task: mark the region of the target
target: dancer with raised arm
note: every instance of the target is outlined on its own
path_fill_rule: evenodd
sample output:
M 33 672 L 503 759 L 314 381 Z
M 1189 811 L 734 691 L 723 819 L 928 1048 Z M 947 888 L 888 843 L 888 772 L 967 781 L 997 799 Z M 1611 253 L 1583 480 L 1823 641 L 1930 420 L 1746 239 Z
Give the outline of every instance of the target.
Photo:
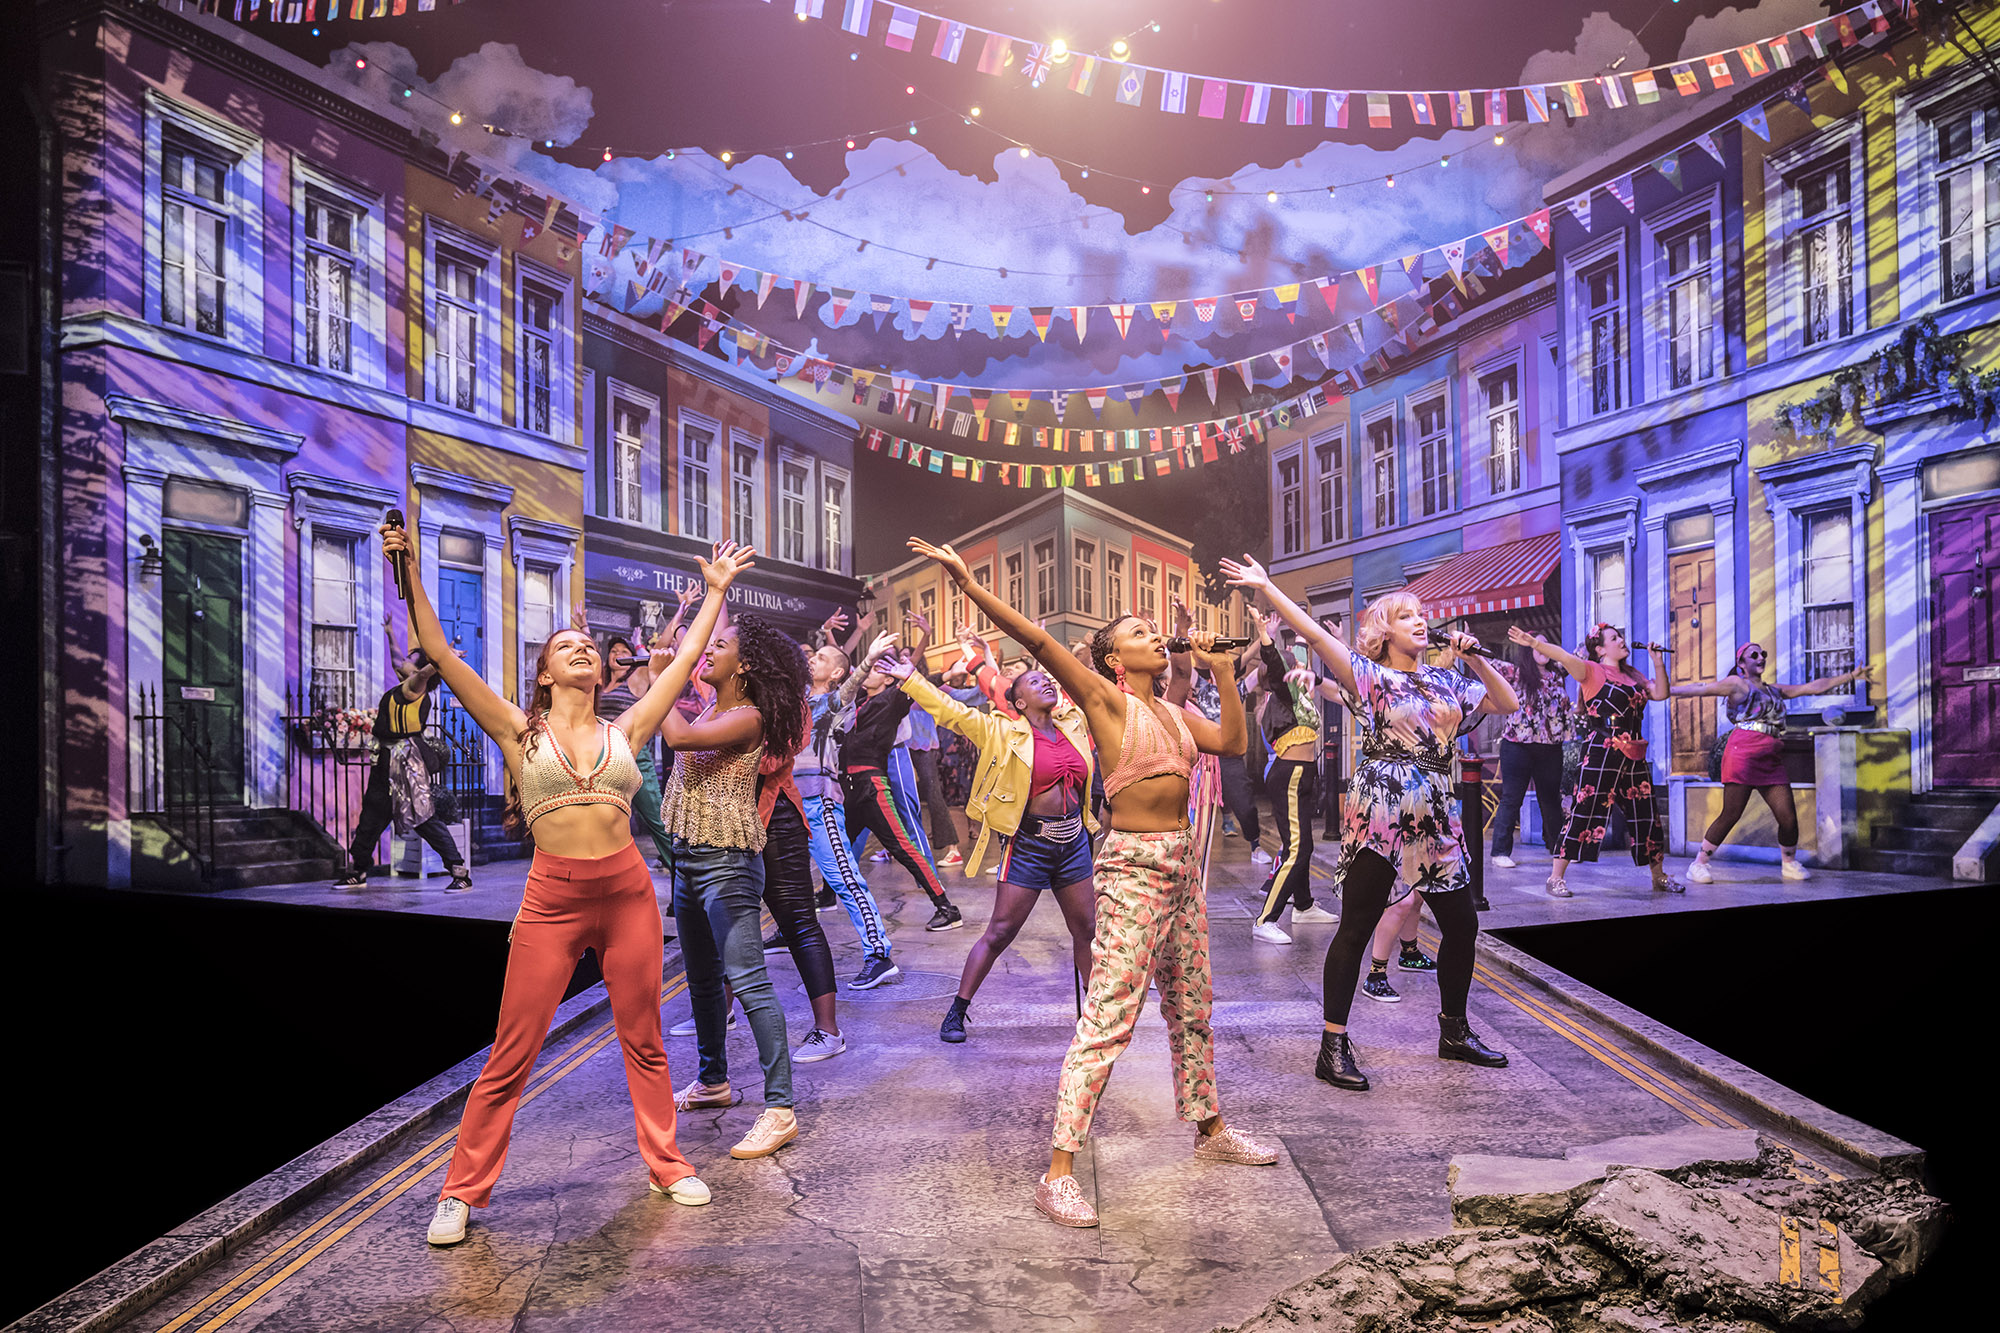
M 603 679 L 599 651 L 588 633 L 564 628 L 545 641 L 535 666 L 534 690 L 526 712 L 502 698 L 446 646 L 450 643 L 415 568 L 415 552 L 403 527 L 381 528 L 387 558 L 408 563 L 413 631 L 459 701 L 501 751 L 509 778 L 508 826 L 536 843 L 533 861 L 512 931 L 495 1043 L 470 1093 L 428 1241 L 441 1246 L 463 1241 L 470 1208 L 487 1206 L 507 1151 L 514 1114 L 557 1008 L 584 949 L 596 949 L 624 1058 L 642 1155 L 652 1189 L 686 1205 L 706 1204 L 711 1194 L 676 1145 L 674 1094 L 660 1027 L 663 931 L 652 879 L 631 834 L 630 803 L 640 784 L 632 752 L 650 739 L 682 689 L 722 609 L 726 590 L 755 553 L 723 542 L 701 566 L 707 593 L 680 652 L 660 668 L 647 694 L 613 722 L 598 719 L 593 708 Z
M 1094 1227 L 1098 1217 L 1073 1175 L 1073 1154 L 1082 1147 L 1113 1064 L 1129 1043 L 1152 977 L 1157 982 L 1168 1033 L 1179 1117 L 1199 1125 L 1194 1154 L 1201 1160 L 1257 1165 L 1276 1163 L 1276 1151 L 1225 1125 L 1218 1107 L 1211 1026 L 1212 993 L 1205 905 L 1188 815 L 1190 774 L 1197 752 L 1240 753 L 1246 740 L 1241 703 L 1234 690 L 1232 655 L 1213 651 L 1213 633 L 1194 634 L 1195 657 L 1214 674 L 1222 699 L 1220 724 L 1155 700 L 1155 684 L 1169 668 L 1167 642 L 1154 625 L 1135 616 L 1122 616 L 1097 631 L 1090 642 L 1095 672 L 1066 647 L 973 579 L 964 561 L 952 548 L 910 538 L 909 548 L 940 563 L 961 592 L 1034 657 L 1081 708 L 1100 755 L 1116 757 L 1103 772 L 1112 825 L 1096 863 L 1096 919 L 1088 993 L 1060 1079 L 1050 1167 L 1034 1191 L 1037 1209 L 1063 1226 Z
M 1377 598 L 1363 613 L 1353 650 L 1276 587 L 1265 568 L 1246 555 L 1242 564 L 1224 559 L 1218 564 L 1233 585 L 1258 590 L 1327 665 L 1355 722 L 1364 751 L 1349 792 L 1335 877 L 1343 885 L 1340 924 L 1326 956 L 1323 975 L 1323 1035 L 1315 1075 L 1341 1089 L 1366 1091 L 1370 1081 L 1359 1071 L 1346 1030 L 1363 953 L 1387 908 L 1421 889 L 1441 930 L 1437 963 L 1440 993 L 1438 1058 L 1503 1068 L 1508 1059 L 1485 1045 L 1468 1024 L 1467 1007 L 1478 928 L 1452 770 L 1457 738 L 1474 725 L 1477 713 L 1510 714 L 1519 705 L 1513 690 L 1484 657 L 1468 652 L 1478 644 L 1469 635 L 1450 633 L 1445 642 L 1472 663 L 1473 677 L 1424 665 L 1422 655 L 1432 642 L 1419 600 L 1402 591 Z
M 1574 860 L 1595 862 L 1613 804 L 1624 808 L 1634 864 L 1650 867 L 1655 891 L 1682 893 L 1685 887 L 1667 873 L 1646 741 L 1641 734 L 1645 704 L 1668 697 L 1665 664 L 1650 678 L 1629 663 L 1630 647 L 1621 629 L 1600 621 L 1585 639 L 1581 657 L 1514 626 L 1508 633 L 1511 643 L 1532 648 L 1579 682 L 1580 703 L 1574 716 L 1586 748 L 1546 890 L 1551 897 L 1573 897 L 1566 883 L 1566 870 Z
M 765 1108 L 730 1154 L 739 1160 L 768 1156 L 798 1137 L 786 1020 L 766 969 L 760 928 L 768 831 L 759 806 L 759 769 L 766 752 L 789 759 L 804 744 L 808 723 L 808 672 L 798 644 L 758 617 L 745 615 L 711 636 L 699 676 L 715 692 L 712 704 L 692 720 L 676 709 L 663 720 L 661 734 L 676 756 L 664 784 L 660 819 L 668 833 L 674 904 L 696 1026 L 701 1074 L 680 1094 L 680 1110 L 726 1108 L 740 1099 L 729 1084 L 725 1040 L 732 991 L 754 1034 L 763 1073 Z M 827 958 L 822 981 L 831 989 L 831 959 Z
M 1281 837 L 1281 851 L 1263 888 L 1261 908 L 1252 929 L 1253 939 L 1286 946 L 1293 941 L 1278 923 L 1287 906 L 1293 907 L 1293 924 L 1336 924 L 1335 915 L 1315 906 L 1310 887 L 1314 817 L 1317 811 L 1320 747 L 1319 684 L 1309 667 L 1277 642 L 1277 617 L 1259 624 L 1258 648 L 1267 694 L 1258 716 L 1270 758 L 1264 779 Z
M 886 658 L 882 665 L 922 710 L 978 746 L 979 757 L 967 806 L 968 816 L 981 827 L 964 873 L 977 876 L 990 838 L 998 834 L 1005 844 L 990 924 L 968 953 L 958 991 L 940 1026 L 940 1040 L 954 1044 L 966 1041 L 966 1018 L 979 986 L 1019 932 L 1045 890 L 1055 898 L 1069 931 L 1078 976 L 1089 976 L 1094 925 L 1092 836 L 1097 826 L 1084 809 L 1092 767 L 1088 730 L 1080 710 L 1063 702 L 1053 679 L 1045 671 L 1029 670 L 1009 681 L 1005 696 L 1019 716 L 977 711 L 943 694 L 908 663 Z
M 1783 739 L 1786 723 L 1786 700 L 1815 695 L 1872 676 L 1874 667 L 1869 663 L 1848 672 L 1793 685 L 1768 683 L 1762 679 L 1768 656 L 1760 644 L 1748 643 L 1739 648 L 1731 673 L 1712 683 L 1688 683 L 1670 687 L 1670 697 L 1722 696 L 1727 700 L 1726 710 L 1733 727 L 1725 740 L 1720 774 L 1724 787 L 1723 806 L 1705 833 L 1699 852 L 1687 871 L 1688 880 L 1704 884 L 1713 883 L 1709 860 L 1743 815 L 1753 791 L 1762 796 L 1775 821 L 1781 856 L 1781 878 L 1792 881 L 1807 881 L 1811 875 L 1796 859 L 1799 828 L 1792 790 L 1783 763 Z
M 1491 832 L 1492 864 L 1502 868 L 1515 868 L 1514 839 L 1528 785 L 1533 784 L 1540 812 L 1544 845 L 1552 853 L 1558 850 L 1563 822 L 1562 793 L 1563 744 L 1571 735 L 1575 706 L 1569 698 L 1566 674 L 1551 669 L 1555 664 L 1532 647 L 1514 643 L 1509 649 L 1511 660 L 1497 667 L 1514 686 L 1523 706 L 1507 721 L 1499 745 L 1500 796 Z

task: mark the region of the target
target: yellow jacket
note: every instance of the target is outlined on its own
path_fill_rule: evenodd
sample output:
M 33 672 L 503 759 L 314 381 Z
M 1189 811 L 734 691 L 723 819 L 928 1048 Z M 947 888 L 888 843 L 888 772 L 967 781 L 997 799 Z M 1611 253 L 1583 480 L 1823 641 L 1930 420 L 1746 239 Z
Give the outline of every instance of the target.
M 1027 721 L 997 712 L 980 712 L 951 698 L 912 671 L 901 688 L 941 724 L 967 737 L 980 749 L 966 810 L 969 818 L 981 824 L 980 834 L 967 858 L 964 873 L 968 878 L 978 873 L 990 835 L 1012 836 L 1020 826 L 1032 785 L 1034 733 Z M 1089 791 L 1094 758 L 1084 715 L 1074 704 L 1064 703 L 1055 710 L 1052 720 L 1082 756 L 1086 767 L 1085 792 Z M 1090 814 L 1086 796 L 1084 814 L 1086 825 L 1094 834 L 1098 826 Z

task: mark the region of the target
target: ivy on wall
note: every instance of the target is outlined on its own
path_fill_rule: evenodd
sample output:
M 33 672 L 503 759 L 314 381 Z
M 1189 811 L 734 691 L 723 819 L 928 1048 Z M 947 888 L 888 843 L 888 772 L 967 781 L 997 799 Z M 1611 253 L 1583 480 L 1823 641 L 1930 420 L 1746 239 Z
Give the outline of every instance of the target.
M 1903 329 L 1899 337 L 1858 364 L 1840 369 L 1813 397 L 1780 405 L 1775 422 L 1778 430 L 1799 439 L 1830 440 L 1839 426 L 1851 417 L 1858 421 L 1864 409 L 1934 394 L 1945 400 L 1943 409 L 1988 426 L 2000 413 L 2000 370 L 1976 372 L 1967 364 L 1969 337 L 1966 333 L 1941 334 L 1934 316 Z

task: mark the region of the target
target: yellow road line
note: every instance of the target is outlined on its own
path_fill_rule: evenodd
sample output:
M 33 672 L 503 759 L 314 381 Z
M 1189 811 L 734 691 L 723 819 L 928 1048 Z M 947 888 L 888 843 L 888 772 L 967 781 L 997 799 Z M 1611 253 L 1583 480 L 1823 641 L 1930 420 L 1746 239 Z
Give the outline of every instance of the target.
M 457 1139 L 458 1129 L 456 1125 L 378 1176 L 333 1209 L 206 1296 L 160 1329 L 160 1333 L 176 1333 L 224 1298 L 284 1258 L 400 1176 Z M 450 1160 L 442 1153 L 390 1193 L 231 1306 L 202 1327 L 203 1331 L 219 1327 L 345 1235 Z M 615 1019 L 608 1020 L 588 1034 L 555 1064 L 534 1074 L 518 1105 L 524 1106 L 615 1040 Z M 684 972 L 662 987 L 662 1004 L 687 990 Z

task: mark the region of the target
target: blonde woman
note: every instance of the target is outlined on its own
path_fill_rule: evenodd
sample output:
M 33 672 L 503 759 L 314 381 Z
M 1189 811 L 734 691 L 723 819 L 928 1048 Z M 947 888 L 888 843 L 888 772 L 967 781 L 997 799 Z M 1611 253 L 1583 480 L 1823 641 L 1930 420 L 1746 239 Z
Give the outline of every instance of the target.
M 1432 640 L 1418 600 L 1400 591 L 1376 599 L 1364 612 L 1352 650 L 1277 588 L 1263 567 L 1246 555 L 1244 562 L 1218 562 L 1230 584 L 1259 591 L 1329 667 L 1361 735 L 1363 754 L 1345 804 L 1342 847 L 1335 870 L 1343 901 L 1339 928 L 1327 953 L 1323 976 L 1324 1033 L 1315 1075 L 1338 1088 L 1365 1092 L 1370 1083 L 1358 1069 L 1346 1031 L 1363 952 L 1386 909 L 1421 889 L 1443 936 L 1437 959 L 1441 1004 L 1439 1058 L 1503 1068 L 1508 1059 L 1482 1042 L 1466 1019 L 1477 924 L 1452 768 L 1456 740 L 1484 713 L 1511 714 L 1519 705 L 1513 689 L 1485 657 L 1470 654 L 1477 640 L 1452 632 L 1443 641 L 1472 665 L 1473 677 L 1422 664 Z

